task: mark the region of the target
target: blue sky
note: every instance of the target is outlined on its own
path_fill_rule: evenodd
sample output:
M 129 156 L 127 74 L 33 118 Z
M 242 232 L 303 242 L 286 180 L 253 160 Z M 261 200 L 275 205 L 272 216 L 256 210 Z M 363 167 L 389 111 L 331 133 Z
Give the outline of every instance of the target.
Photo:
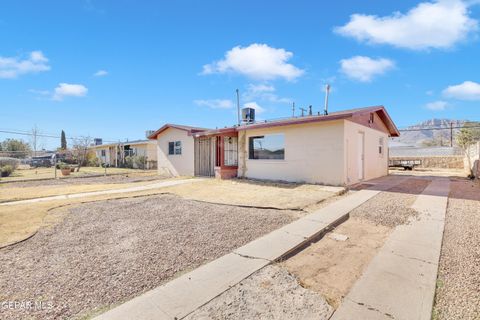
M 35 125 L 45 134 L 58 134 L 63 128 L 69 136 L 89 135 L 112 141 L 143 138 L 145 130 L 158 128 L 165 123 L 176 123 L 208 127 L 222 127 L 236 123 L 235 88 L 241 91 L 241 104 L 257 108 L 257 118 L 268 119 L 290 116 L 292 101 L 299 107 L 313 106 L 315 112 L 321 110 L 324 98 L 323 85 L 331 83 L 330 111 L 381 104 L 385 105 L 399 128 L 434 117 L 480 120 L 480 43 L 479 36 L 480 4 L 476 1 L 447 0 L 430 2 L 406 1 L 161 1 L 2 1 L 0 8 L 0 129 L 29 131 Z M 45 138 L 42 142 L 46 148 L 56 147 L 59 142 Z M 14 136 L 0 133 L 0 139 Z

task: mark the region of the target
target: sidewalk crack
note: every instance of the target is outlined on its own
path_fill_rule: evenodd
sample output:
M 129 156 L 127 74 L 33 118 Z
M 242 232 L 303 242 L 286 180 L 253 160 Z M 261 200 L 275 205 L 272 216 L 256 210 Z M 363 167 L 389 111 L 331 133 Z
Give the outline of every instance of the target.
M 238 253 L 239 252 L 232 252 L 235 254 L 241 257 L 249 259 L 264 260 L 264 261 L 273 262 L 270 260 L 258 257 L 251 256 Z

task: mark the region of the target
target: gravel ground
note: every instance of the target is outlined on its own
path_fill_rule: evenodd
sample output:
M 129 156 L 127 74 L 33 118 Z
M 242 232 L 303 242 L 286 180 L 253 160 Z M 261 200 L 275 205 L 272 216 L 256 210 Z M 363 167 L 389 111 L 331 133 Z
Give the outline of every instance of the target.
M 434 312 L 434 319 L 444 320 L 451 319 L 460 319 L 467 320 L 480 319 L 480 185 L 467 181 L 453 181 L 451 185 L 451 192 L 448 206 L 440 261 Z
M 95 184 L 115 184 L 130 183 L 144 181 L 150 181 L 164 179 L 164 177 L 156 175 L 133 175 L 123 174 L 121 175 L 113 175 L 105 177 L 87 177 L 67 178 L 59 179 L 39 180 L 35 180 L 20 182 L 12 182 L 4 183 L 0 186 L 3 188 L 14 187 L 18 188 L 23 187 L 50 186 L 63 185 Z
M 418 213 L 413 209 L 411 207 L 419 194 L 427 187 L 432 180 L 412 178 L 390 189 L 386 192 L 382 192 L 357 208 L 350 212 L 350 216 L 362 219 L 365 219 L 375 224 L 393 228 L 394 227 L 399 225 L 408 223 L 409 219 L 418 216 Z
M 308 319 L 325 320 L 329 318 L 333 310 L 321 295 L 300 286 L 296 278 L 283 268 L 276 265 L 270 265 L 255 273 L 185 318 L 189 320 L 206 319 L 227 319 L 231 320 L 258 319 L 278 319 L 285 320 Z
M 193 269 L 208 261 L 219 257 L 293 220 L 296 213 L 291 211 L 263 210 L 195 202 L 168 195 L 105 201 L 87 204 L 71 209 L 71 213 L 60 223 L 50 228 L 43 228 L 33 238 L 14 246 L 0 250 L 0 301 L 43 301 L 47 310 L 0 310 L 0 319 L 24 319 L 28 317 L 38 319 L 78 318 L 128 300 L 169 280 L 180 273 Z

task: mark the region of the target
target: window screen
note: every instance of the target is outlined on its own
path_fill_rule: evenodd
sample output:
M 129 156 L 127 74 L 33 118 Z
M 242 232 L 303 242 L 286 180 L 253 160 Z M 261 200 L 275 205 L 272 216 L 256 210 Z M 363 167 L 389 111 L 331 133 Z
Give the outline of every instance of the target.
M 249 159 L 262 159 L 283 160 L 285 157 L 285 141 L 284 134 L 273 134 L 269 135 L 249 137 Z

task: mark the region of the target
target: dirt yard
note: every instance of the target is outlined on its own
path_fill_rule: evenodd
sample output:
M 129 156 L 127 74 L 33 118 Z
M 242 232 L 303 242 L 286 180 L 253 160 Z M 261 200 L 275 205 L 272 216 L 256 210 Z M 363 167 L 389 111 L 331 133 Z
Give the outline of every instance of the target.
M 480 183 L 464 180 L 457 180 L 451 182 L 451 191 L 447 210 L 445 227 L 439 269 L 433 319 L 440 320 L 455 319 L 476 320 L 480 319 Z
M 225 254 L 236 248 L 293 220 L 297 213 L 285 210 L 257 209 L 211 204 L 182 199 L 172 194 L 131 199 L 102 201 L 77 206 L 58 223 L 52 227 L 41 228 L 35 236 L 21 243 L 0 250 L 0 300 L 39 300 L 52 303 L 53 309 L 33 311 L 27 314 L 20 311 L 7 310 L 1 315 L 11 319 L 23 319 L 29 316 L 40 319 L 77 318 L 122 302 L 159 285 L 179 274 Z
M 348 236 L 347 241 L 340 241 L 330 238 L 328 234 L 318 242 L 310 246 L 296 255 L 280 264 L 301 281 L 302 286 L 322 295 L 332 307 L 337 308 L 344 296 L 345 296 L 371 260 L 383 245 L 391 230 L 387 227 L 375 225 L 365 220 L 356 218 L 351 218 L 334 230 L 335 233 Z

